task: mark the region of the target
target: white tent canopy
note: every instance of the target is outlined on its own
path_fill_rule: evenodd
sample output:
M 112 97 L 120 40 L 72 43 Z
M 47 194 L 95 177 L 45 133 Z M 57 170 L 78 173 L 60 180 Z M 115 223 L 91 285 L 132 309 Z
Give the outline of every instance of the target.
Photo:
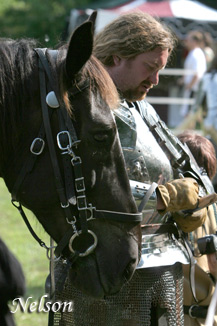
M 192 20 L 197 20 L 210 22 L 211 21 L 217 22 L 217 10 L 210 8 L 205 5 L 198 2 L 199 1 L 181 0 L 173 0 L 169 2 L 172 11 L 174 15 L 174 17 L 187 19 Z
M 174 0 L 166 1 L 168 0 L 150 2 L 146 0 L 133 0 L 123 5 L 117 7 L 106 9 L 97 8 L 98 14 L 96 24 L 96 32 L 100 31 L 104 26 L 118 16 L 127 12 L 136 11 L 143 11 L 167 21 L 175 31 L 181 38 L 190 29 L 198 28 L 201 24 L 201 29 L 211 33 L 212 37 L 217 40 L 217 10 L 211 8 L 197 1 L 187 0 Z M 79 18 L 81 14 L 80 10 L 72 9 L 70 17 L 69 30 L 69 34 L 80 21 Z M 94 10 L 90 8 L 83 11 L 83 14 L 89 15 Z M 188 21 L 188 24 L 183 24 L 183 20 Z
M 208 32 L 212 35 L 215 40 L 217 40 L 217 11 L 202 4 L 197 1 L 185 0 L 177 0 L 163 1 L 151 2 L 144 0 L 135 0 L 125 5 L 120 6 L 116 8 L 104 9 L 98 9 L 98 12 L 96 26 L 96 32 L 100 31 L 104 26 L 118 16 L 127 12 L 140 11 L 147 12 L 152 15 L 160 18 L 166 21 L 173 28 L 177 35 L 181 38 L 191 29 L 200 29 Z M 183 24 L 184 19 L 189 22 L 187 24 Z

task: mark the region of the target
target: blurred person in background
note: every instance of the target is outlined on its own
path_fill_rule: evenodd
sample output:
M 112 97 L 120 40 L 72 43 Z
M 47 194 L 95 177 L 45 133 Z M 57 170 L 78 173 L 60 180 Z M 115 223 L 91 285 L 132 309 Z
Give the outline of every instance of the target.
M 217 276 L 217 267 L 216 252 L 209 253 L 201 255 L 200 251 L 197 244 L 197 240 L 203 238 L 208 235 L 215 235 L 217 230 L 217 211 L 216 204 L 209 205 L 208 216 L 203 225 L 198 228 L 194 231 L 188 234 L 188 240 L 192 249 L 192 252 L 197 261 L 195 268 L 195 278 L 196 298 L 198 302 L 195 299 L 191 291 L 191 283 L 189 275 L 189 265 L 183 265 L 184 277 L 184 326 L 200 326 L 204 325 L 207 312 L 215 287 Z M 187 144 L 200 168 L 204 170 L 204 171 L 212 181 L 216 173 L 216 154 L 215 149 L 211 141 L 204 137 L 189 130 L 183 132 L 178 135 L 180 141 Z M 217 326 L 217 315 L 215 318 L 213 325 Z
M 206 59 L 207 67 L 207 71 L 211 70 L 213 60 L 215 56 L 214 47 L 214 42 L 210 33 L 201 31 L 201 32 L 203 36 L 203 43 L 202 48 L 204 52 Z M 199 84 L 198 89 L 195 100 L 195 104 L 192 107 L 192 112 L 202 111 L 202 118 L 203 116 L 204 118 L 207 113 L 207 106 L 206 101 L 205 92 L 203 88 L 203 80 L 206 75 L 205 73 L 202 79 L 201 79 Z M 200 126 L 202 125 L 202 121 L 200 117 Z
M 184 99 L 196 98 L 197 92 L 198 91 L 200 82 L 203 76 L 207 69 L 207 66 L 205 54 L 202 49 L 204 45 L 204 38 L 202 32 L 194 30 L 188 33 L 184 42 L 185 47 L 188 52 L 184 62 L 184 70 L 192 70 L 192 73 L 185 74 L 183 78 L 179 79 L 178 83 L 184 87 L 183 94 Z M 183 104 L 181 108 L 181 114 L 184 118 L 188 115 L 190 108 L 189 104 Z

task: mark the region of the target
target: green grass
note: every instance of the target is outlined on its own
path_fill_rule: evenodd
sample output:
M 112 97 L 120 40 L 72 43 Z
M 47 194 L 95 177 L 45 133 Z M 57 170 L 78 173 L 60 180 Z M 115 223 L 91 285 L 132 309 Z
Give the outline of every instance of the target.
M 26 285 L 27 289 L 24 300 L 31 296 L 32 298 L 30 302 L 37 301 L 45 294 L 44 286 L 46 278 L 49 272 L 49 262 L 46 256 L 46 250 L 38 245 L 30 233 L 17 209 L 11 204 L 11 197 L 2 179 L 0 179 L 0 235 L 9 248 L 21 263 L 26 279 Z M 48 326 L 48 317 L 47 313 L 41 312 L 42 313 L 35 312 L 29 313 L 27 312 L 23 313 L 19 310 L 14 314 L 17 326 Z M 49 246 L 49 236 L 44 231 L 39 223 L 30 211 L 25 211 L 33 228 L 39 237 Z M 14 311 L 16 307 L 12 307 Z

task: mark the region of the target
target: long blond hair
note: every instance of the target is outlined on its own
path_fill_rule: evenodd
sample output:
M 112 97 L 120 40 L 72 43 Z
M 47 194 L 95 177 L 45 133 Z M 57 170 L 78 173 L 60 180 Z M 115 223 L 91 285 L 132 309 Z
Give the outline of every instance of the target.
M 93 54 L 106 66 L 113 66 L 113 55 L 117 55 L 123 58 L 132 58 L 141 53 L 151 51 L 158 47 L 164 49 L 168 49 L 170 54 L 171 54 L 177 41 L 176 37 L 172 31 L 168 27 L 158 20 L 146 13 L 138 12 L 132 12 L 118 17 L 106 26 L 95 37 Z

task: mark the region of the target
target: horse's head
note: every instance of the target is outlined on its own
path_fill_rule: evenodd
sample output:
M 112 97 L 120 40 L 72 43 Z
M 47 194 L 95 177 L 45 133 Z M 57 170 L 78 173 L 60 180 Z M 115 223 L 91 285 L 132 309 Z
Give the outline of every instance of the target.
M 32 61 L 28 65 L 28 70 L 22 80 L 22 88 L 13 84 L 11 97 L 17 94 L 16 87 L 22 92 L 20 100 L 15 100 L 17 108 L 25 102 L 25 106 L 22 110 L 23 117 L 17 121 L 15 140 L 2 146 L 5 156 L 0 166 L 2 175 L 9 189 L 21 203 L 32 211 L 58 245 L 57 251 L 72 262 L 69 275 L 75 286 L 90 295 L 99 297 L 119 291 L 124 282 L 130 279 L 138 263 L 140 247 L 140 227 L 135 218 L 137 210 L 131 191 L 115 122 L 111 111 L 118 105 L 118 95 L 112 80 L 99 62 L 91 56 L 93 39 L 91 21 L 80 26 L 74 33 L 67 47 L 62 47 L 57 51 L 48 51 L 44 56 L 39 49 L 39 78 L 36 52 L 31 51 Z M 28 58 L 20 56 L 23 61 L 17 65 L 23 70 Z M 16 60 L 12 67 L 16 68 L 19 54 L 17 49 Z M 4 136 L 6 140 L 10 136 L 7 129 Z M 50 79 L 46 90 L 45 79 Z M 7 108 L 2 104 L 5 117 Z M 8 101 L 4 93 L 3 104 Z M 57 106 L 55 95 L 50 91 L 55 91 L 57 98 Z M 41 85 L 41 92 L 39 95 L 39 81 Z M 31 162 L 23 169 L 25 162 Z M 46 109 L 41 114 L 41 106 Z M 44 142 L 40 138 L 45 140 L 45 147 L 41 146 Z M 6 47 L 9 52 L 10 44 Z

